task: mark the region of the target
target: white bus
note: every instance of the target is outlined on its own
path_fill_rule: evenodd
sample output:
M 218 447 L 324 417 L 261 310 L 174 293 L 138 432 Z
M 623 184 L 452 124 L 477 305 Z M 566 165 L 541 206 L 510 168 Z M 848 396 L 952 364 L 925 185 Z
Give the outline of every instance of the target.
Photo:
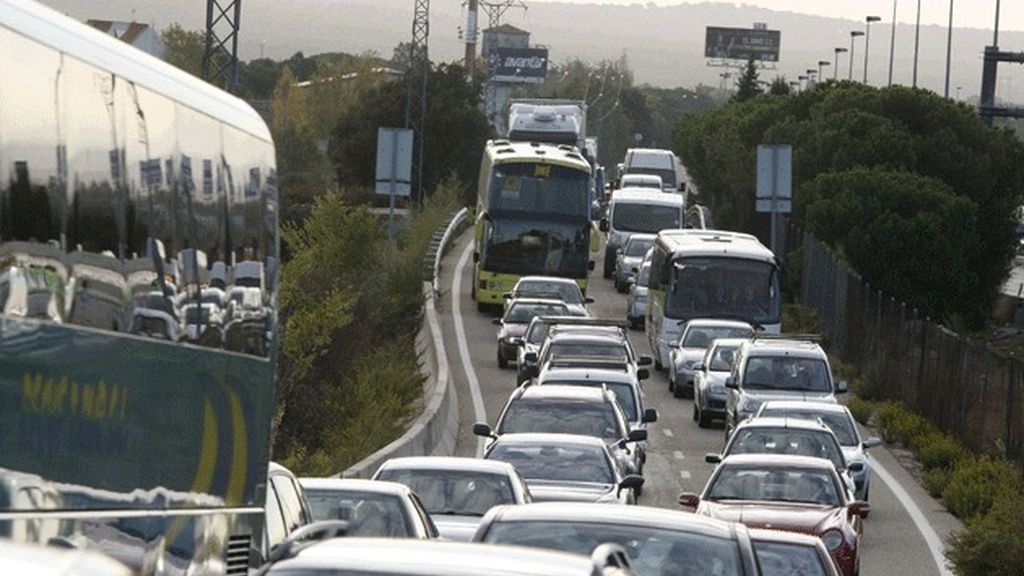
M 677 343 L 687 321 L 696 318 L 736 319 L 748 322 L 770 333 L 779 333 L 781 325 L 781 303 L 778 263 L 774 254 L 752 235 L 716 230 L 663 230 L 658 234 L 651 260 L 648 302 L 645 321 L 647 334 L 659 369 L 668 365 L 670 348 Z

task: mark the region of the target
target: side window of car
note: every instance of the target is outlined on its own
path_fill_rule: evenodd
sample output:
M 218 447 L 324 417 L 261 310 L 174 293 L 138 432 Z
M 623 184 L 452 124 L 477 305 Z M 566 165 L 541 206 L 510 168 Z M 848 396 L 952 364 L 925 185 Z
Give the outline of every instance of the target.
M 440 534 L 419 498 L 415 493 L 410 495 L 413 506 L 414 509 L 419 518 L 419 523 L 426 527 L 429 537 L 434 538 L 439 538 Z
M 284 521 L 285 531 L 289 534 L 299 527 L 304 524 L 304 513 L 297 489 L 294 483 L 288 476 L 278 475 L 271 478 L 279 498 L 281 507 L 281 511 Z
M 265 512 L 265 528 L 268 544 L 268 551 L 273 549 L 285 539 L 286 535 L 285 523 L 274 484 L 268 482 Z

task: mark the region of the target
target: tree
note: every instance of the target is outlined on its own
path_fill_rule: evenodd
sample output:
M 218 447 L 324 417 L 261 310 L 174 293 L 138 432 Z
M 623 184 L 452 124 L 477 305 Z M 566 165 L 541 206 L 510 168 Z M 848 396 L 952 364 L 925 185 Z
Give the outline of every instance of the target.
M 786 96 L 791 95 L 792 91 L 790 86 L 785 76 L 776 76 L 769 87 L 769 93 L 773 95 Z
M 197 77 L 202 77 L 202 62 L 205 49 L 205 39 L 203 34 L 197 31 L 185 30 L 175 22 L 161 33 L 161 40 L 164 46 L 164 60 L 173 65 Z
M 277 148 L 277 163 L 284 221 L 301 219 L 317 194 L 322 192 L 329 180 L 330 166 L 320 148 L 320 139 L 315 128 L 317 122 L 312 115 L 306 91 L 298 86 L 289 68 L 285 67 L 279 79 L 273 95 L 271 129 Z
M 733 98 L 734 102 L 744 102 L 753 98 L 762 93 L 759 81 L 759 74 L 756 62 L 751 57 L 748 61 L 742 72 L 737 84 L 737 91 Z

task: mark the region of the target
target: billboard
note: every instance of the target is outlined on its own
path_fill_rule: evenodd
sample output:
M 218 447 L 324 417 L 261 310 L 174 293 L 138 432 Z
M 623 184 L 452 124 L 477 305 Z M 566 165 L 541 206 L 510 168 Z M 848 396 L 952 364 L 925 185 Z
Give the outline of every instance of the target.
M 535 84 L 543 83 L 546 77 L 548 66 L 548 48 L 525 48 L 495 47 L 490 50 L 488 60 L 489 77 L 491 81 L 503 83 L 518 83 Z
M 756 61 L 769 62 L 778 62 L 779 57 L 781 34 L 778 30 L 708 27 L 706 33 L 705 58 L 741 60 L 748 60 L 752 58 Z

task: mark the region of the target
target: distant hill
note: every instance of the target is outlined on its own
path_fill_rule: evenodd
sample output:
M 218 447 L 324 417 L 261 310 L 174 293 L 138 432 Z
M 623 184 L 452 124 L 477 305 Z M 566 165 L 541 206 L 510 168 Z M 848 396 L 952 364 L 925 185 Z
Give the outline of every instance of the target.
M 766 79 L 782 73 L 792 80 L 822 60 L 832 60 L 835 46 L 849 47 L 849 30 L 862 29 L 861 22 L 711 2 L 664 7 L 648 4 L 618 5 L 528 1 L 527 14 L 511 9 L 503 21 L 531 31 L 533 43 L 550 46 L 553 61 L 577 58 L 586 60 L 615 59 L 626 53 L 638 81 L 663 86 L 718 85 L 720 69 L 708 67 L 703 58 L 704 28 L 709 25 L 749 26 L 754 22 L 765 22 L 782 33 L 782 57 L 777 71 L 765 71 Z M 281 59 L 301 50 L 307 54 L 332 51 L 355 53 L 375 51 L 387 59 L 398 42 L 409 39 L 413 0 L 245 0 L 240 46 L 245 59 L 259 56 L 262 41 L 267 56 Z M 196 0 L 42 0 L 46 4 L 77 18 L 131 19 L 134 9 L 136 19 L 162 27 L 176 21 L 189 28 L 202 29 L 205 21 L 204 2 Z M 981 52 L 991 40 L 991 31 L 961 28 L 955 31 L 952 94 L 961 85 L 964 100 L 977 95 L 981 77 Z M 435 62 L 460 59 L 463 49 L 457 35 L 465 17 L 460 0 L 442 1 L 432 1 L 430 53 Z M 939 26 L 922 27 L 919 82 L 921 86 L 941 92 L 944 75 L 946 31 Z M 872 38 L 869 77 L 872 84 L 884 83 L 887 77 L 890 27 L 876 24 Z M 901 24 L 897 30 L 895 82 L 910 85 L 913 48 L 913 27 Z M 1009 99 L 1024 91 L 1024 66 L 1002 66 L 999 96 Z M 1004 49 L 1024 50 L 1024 33 L 1012 32 L 1000 35 Z M 859 39 L 853 77 L 863 76 L 863 39 Z M 842 55 L 838 72 L 841 78 L 848 74 L 848 55 Z M 826 67 L 826 78 L 834 73 Z

